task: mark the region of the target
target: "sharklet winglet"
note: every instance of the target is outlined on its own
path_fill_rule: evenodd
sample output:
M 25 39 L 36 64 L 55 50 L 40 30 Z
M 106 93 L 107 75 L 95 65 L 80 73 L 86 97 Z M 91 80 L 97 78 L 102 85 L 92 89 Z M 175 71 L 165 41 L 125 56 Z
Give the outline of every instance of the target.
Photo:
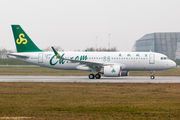
M 63 56 L 62 58 L 54 48 L 52 45 L 51 47 L 57 58 L 59 58 L 63 59 Z

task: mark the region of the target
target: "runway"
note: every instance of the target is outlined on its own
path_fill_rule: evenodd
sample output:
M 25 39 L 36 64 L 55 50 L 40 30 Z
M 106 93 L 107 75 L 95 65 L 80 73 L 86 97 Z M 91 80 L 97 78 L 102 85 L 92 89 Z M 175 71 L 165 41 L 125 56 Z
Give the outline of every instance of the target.
M 90 79 L 86 76 L 9 76 L 1 75 L 0 78 L 0 82 L 76 82 L 93 83 L 180 83 L 180 77 L 178 76 L 155 76 L 155 79 L 153 80 L 151 80 L 149 76 L 136 76 L 118 77 L 103 77 L 100 79 Z

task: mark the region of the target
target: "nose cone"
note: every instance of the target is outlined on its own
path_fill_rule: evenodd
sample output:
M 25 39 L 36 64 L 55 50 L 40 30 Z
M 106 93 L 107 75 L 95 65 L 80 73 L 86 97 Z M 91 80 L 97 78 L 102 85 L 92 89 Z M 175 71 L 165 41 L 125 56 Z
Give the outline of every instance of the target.
M 175 68 L 176 67 L 176 63 L 175 62 L 171 60 L 170 64 L 169 65 L 170 68 Z

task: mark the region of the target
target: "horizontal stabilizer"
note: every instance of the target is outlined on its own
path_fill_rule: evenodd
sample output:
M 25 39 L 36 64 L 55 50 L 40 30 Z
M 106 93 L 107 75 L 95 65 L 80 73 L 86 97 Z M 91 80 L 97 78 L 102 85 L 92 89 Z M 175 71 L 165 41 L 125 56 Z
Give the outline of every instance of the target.
M 25 59 L 30 57 L 25 55 L 12 54 L 10 53 L 6 55 L 11 56 L 13 56 Z

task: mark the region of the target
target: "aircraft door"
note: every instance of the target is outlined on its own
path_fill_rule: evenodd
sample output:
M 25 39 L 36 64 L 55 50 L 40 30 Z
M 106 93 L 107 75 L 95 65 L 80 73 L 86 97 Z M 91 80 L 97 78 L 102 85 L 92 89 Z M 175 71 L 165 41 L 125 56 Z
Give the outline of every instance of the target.
M 154 64 L 155 62 L 155 54 L 150 54 L 149 57 L 149 64 Z
M 43 53 L 39 53 L 38 58 L 38 63 L 43 63 Z

